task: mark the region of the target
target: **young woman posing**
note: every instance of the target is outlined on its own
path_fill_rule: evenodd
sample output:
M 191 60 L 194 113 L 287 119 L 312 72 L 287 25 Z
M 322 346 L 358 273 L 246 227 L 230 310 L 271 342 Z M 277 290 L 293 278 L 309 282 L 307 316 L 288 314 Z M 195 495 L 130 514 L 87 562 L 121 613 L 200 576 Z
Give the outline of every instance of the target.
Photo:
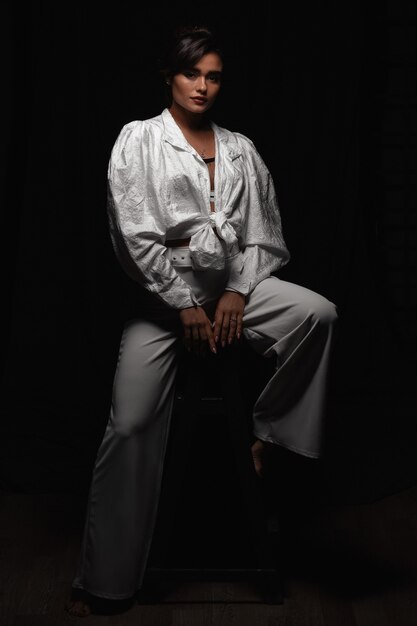
M 223 56 L 211 32 L 202 27 L 178 31 L 167 61 L 164 75 L 171 94 L 171 104 L 159 115 L 147 120 L 130 122 L 123 127 L 113 149 L 108 170 L 110 230 L 115 251 L 125 271 L 137 282 L 141 305 L 136 317 L 127 321 L 122 336 L 108 424 L 96 460 L 92 478 L 80 558 L 73 584 L 73 597 L 66 607 L 74 616 L 88 615 L 91 611 L 91 598 L 131 599 L 142 585 L 156 518 L 164 460 L 173 403 L 178 347 L 184 340 L 188 349 L 200 354 L 209 349 L 215 354 L 244 335 L 258 353 L 276 359 L 276 369 L 254 406 L 252 452 L 256 471 L 261 475 L 264 447 L 278 445 L 310 458 L 320 456 L 327 369 L 334 325 L 337 318 L 335 305 L 319 294 L 271 275 L 290 259 L 282 234 L 280 217 L 272 177 L 252 142 L 242 134 L 221 128 L 207 116 L 222 87 Z

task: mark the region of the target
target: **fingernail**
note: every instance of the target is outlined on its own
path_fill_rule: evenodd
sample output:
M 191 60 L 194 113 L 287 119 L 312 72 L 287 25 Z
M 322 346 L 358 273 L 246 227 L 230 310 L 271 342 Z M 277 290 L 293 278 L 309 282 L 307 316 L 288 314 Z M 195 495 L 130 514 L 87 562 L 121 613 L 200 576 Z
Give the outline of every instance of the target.
M 212 350 L 216 355 L 217 351 L 215 347 L 214 345 L 212 348 Z
M 229 338 L 228 340 L 229 346 L 232 342 L 232 338 Z
M 221 344 L 224 349 L 225 346 L 225 341 L 221 341 L 223 342 Z
M 219 337 L 217 336 L 215 336 L 215 342 L 217 343 L 219 339 Z
M 240 337 L 240 333 L 237 333 L 237 338 L 239 341 Z

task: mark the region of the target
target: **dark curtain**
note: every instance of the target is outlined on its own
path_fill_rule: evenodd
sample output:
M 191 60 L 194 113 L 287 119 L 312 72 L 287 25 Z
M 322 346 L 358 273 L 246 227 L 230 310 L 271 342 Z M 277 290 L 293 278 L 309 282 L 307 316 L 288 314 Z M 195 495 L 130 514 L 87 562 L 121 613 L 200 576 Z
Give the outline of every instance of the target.
M 368 500 L 411 484 L 417 476 L 411 440 L 416 434 L 412 410 L 414 399 L 411 371 L 416 334 L 405 333 L 400 319 L 385 244 L 381 237 L 386 196 L 383 162 L 384 117 L 389 86 L 389 70 L 394 48 L 389 36 L 390 2 L 372 8 L 351 3 L 278 3 L 276 17 L 270 16 L 268 4 L 258 3 L 229 13 L 163 6 L 148 10 L 136 3 L 116 5 L 111 12 L 96 13 L 92 8 L 36 2 L 26 9 L 15 7 L 5 16 L 6 102 L 3 153 L 3 289 L 7 319 L 3 327 L 2 456 L 2 487 L 26 491 L 59 490 L 77 491 L 88 483 L 92 463 L 107 422 L 113 373 L 131 285 L 116 262 L 109 238 L 106 211 L 106 172 L 111 148 L 123 123 L 159 114 L 165 105 L 156 63 L 166 36 L 177 23 L 203 22 L 214 28 L 223 39 L 227 62 L 223 91 L 211 115 L 219 125 L 247 134 L 254 142 L 274 176 L 291 261 L 278 276 L 320 292 L 338 305 L 340 317 L 330 380 L 328 428 L 324 465 L 331 496 L 345 500 Z M 412 3 L 405 3 L 395 16 L 406 19 Z M 410 48 L 403 47 L 401 61 L 412 64 Z M 409 265 L 403 264 L 401 271 L 409 277 Z

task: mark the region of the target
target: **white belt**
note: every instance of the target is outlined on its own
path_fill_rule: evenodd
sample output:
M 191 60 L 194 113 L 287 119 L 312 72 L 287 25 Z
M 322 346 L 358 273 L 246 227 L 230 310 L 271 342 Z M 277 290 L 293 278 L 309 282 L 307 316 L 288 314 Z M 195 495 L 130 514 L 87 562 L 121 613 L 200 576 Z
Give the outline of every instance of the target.
M 173 266 L 178 266 L 193 267 L 191 256 L 190 248 L 187 246 L 181 246 L 179 247 L 167 247 L 166 256 Z M 226 263 L 231 261 L 235 257 L 239 254 L 239 249 L 237 245 L 233 246 L 233 251 L 231 255 L 225 259 Z
M 191 256 L 190 250 L 188 246 L 184 247 L 168 247 L 166 255 L 168 259 L 172 264 L 174 266 L 185 266 L 192 267 Z

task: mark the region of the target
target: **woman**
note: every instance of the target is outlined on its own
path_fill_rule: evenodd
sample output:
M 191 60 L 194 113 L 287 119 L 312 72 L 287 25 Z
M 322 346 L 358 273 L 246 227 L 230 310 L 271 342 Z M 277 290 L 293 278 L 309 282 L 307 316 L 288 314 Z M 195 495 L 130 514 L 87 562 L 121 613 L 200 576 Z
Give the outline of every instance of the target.
M 140 313 L 125 324 L 116 371 L 110 416 L 93 472 L 81 553 L 73 588 L 107 599 L 130 599 L 142 583 L 154 529 L 173 400 L 178 344 L 182 336 L 188 349 L 201 354 L 207 348 L 216 353 L 244 335 L 258 352 L 277 361 L 276 371 L 256 402 L 253 415 L 255 442 L 252 447 L 256 472 L 262 474 L 262 455 L 266 445 L 278 444 L 305 456 L 318 457 L 320 452 L 327 366 L 336 311 L 333 304 L 315 292 L 270 276 L 290 259 L 283 237 L 272 177 L 252 143 L 246 136 L 219 127 L 206 116 L 220 92 L 223 66 L 222 54 L 210 32 L 205 27 L 179 30 L 170 53 L 164 76 L 171 93 L 171 105 L 155 118 L 125 124 L 113 148 L 108 171 L 110 229 L 115 251 L 125 271 L 140 284 Z M 91 609 L 85 597 L 79 601 L 74 597 L 67 609 L 75 615 L 87 615 Z

